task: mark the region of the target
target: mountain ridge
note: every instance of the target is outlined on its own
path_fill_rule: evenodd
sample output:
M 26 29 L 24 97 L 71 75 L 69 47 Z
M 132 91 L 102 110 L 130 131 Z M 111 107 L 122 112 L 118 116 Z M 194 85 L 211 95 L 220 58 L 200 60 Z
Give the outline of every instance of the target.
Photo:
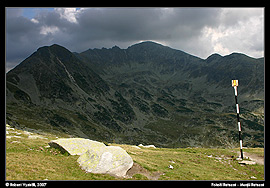
M 71 53 L 68 49 L 56 44 L 40 48 L 15 68 L 7 73 L 7 121 L 11 124 L 39 128 L 48 131 L 61 131 L 87 138 L 119 143 L 142 144 L 152 143 L 161 147 L 209 146 L 232 146 L 237 144 L 237 130 L 235 126 L 233 91 L 230 83 L 232 79 L 239 79 L 239 99 L 241 119 L 246 125 L 243 129 L 243 136 L 248 146 L 264 146 L 264 122 L 264 59 L 256 59 L 236 53 L 226 56 L 213 54 L 205 60 L 154 42 L 143 42 L 124 49 L 115 46 L 109 49 L 89 49 L 80 53 Z

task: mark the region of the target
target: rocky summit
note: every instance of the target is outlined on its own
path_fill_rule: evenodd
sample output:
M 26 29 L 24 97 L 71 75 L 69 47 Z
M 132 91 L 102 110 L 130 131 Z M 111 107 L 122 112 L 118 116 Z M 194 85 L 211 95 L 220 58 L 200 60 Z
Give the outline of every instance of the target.
M 264 58 L 253 58 L 241 53 L 234 53 L 224 56 L 217 54 L 210 55 L 207 59 L 202 59 L 181 51 L 149 41 L 133 45 L 124 50 L 118 47 L 95 49 L 89 49 L 81 53 L 73 52 L 57 44 L 41 47 L 6 75 L 6 115 L 7 123 L 19 127 L 66 134 L 98 141 L 131 144 L 136 145 L 141 144 L 146 145 L 153 144 L 158 147 L 238 147 L 238 131 L 233 88 L 231 86 L 231 80 L 235 79 L 239 80 L 238 95 L 238 101 L 240 108 L 240 118 L 242 131 L 243 145 L 249 147 L 264 147 Z

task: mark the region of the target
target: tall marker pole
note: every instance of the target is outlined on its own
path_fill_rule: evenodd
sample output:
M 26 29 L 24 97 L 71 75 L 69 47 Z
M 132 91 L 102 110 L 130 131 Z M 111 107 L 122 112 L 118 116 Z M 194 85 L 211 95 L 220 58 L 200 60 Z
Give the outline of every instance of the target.
M 239 116 L 239 105 L 237 101 L 237 97 L 238 93 L 237 92 L 238 80 L 232 80 L 232 87 L 234 87 L 235 97 L 236 106 L 237 118 L 238 123 L 239 135 L 240 148 L 241 158 L 243 159 L 242 143 L 241 132 L 241 126 Z

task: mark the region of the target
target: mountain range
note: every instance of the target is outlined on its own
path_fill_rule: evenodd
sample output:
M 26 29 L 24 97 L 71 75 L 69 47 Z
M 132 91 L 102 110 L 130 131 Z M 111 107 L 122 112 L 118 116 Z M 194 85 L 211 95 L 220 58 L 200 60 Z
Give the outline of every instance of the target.
M 132 144 L 153 144 L 159 147 L 238 147 L 238 131 L 234 95 L 234 91 L 231 85 L 231 80 L 239 79 L 238 98 L 242 128 L 243 145 L 249 147 L 264 147 L 264 58 L 253 58 L 241 53 L 235 53 L 225 56 L 214 54 L 205 59 L 193 56 L 180 50 L 173 49 L 151 41 L 147 41 L 122 49 L 116 46 L 111 48 L 89 49 L 81 53 L 71 52 L 66 48 L 56 44 L 42 47 L 35 52 L 6 74 L 6 121 L 13 126 L 40 129 L 49 132 L 60 132 L 74 136 L 109 142 Z

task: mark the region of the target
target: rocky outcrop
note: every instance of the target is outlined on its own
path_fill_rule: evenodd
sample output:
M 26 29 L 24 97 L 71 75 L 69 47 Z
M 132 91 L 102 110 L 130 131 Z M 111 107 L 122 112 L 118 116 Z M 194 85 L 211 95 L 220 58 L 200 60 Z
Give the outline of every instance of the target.
M 90 173 L 96 173 L 109 174 L 114 176 L 121 177 L 125 176 L 127 172 L 133 165 L 133 161 L 126 151 L 120 147 L 116 146 L 107 146 L 103 143 L 87 139 L 79 138 L 67 138 L 50 141 L 49 146 L 60 149 L 63 152 L 67 152 L 71 155 L 80 155 L 77 161 L 82 169 Z
M 133 166 L 133 162 L 132 158 L 128 155 L 126 151 L 120 147 L 116 146 L 105 146 L 107 147 L 102 147 L 90 149 L 79 157 L 77 161 L 80 165 L 81 168 L 87 172 L 96 173 L 102 173 L 109 174 L 115 176 L 121 177 L 125 176 L 127 171 Z
M 137 145 L 140 147 L 149 148 L 157 148 L 153 145 L 145 145 L 145 146 L 141 144 Z
M 67 152 L 71 155 L 81 155 L 87 151 L 88 149 L 92 149 L 96 148 L 105 147 L 106 145 L 100 142 L 94 141 L 89 139 L 79 138 L 64 138 L 62 139 L 53 140 L 48 144 L 52 147 L 57 148 L 63 152 Z

